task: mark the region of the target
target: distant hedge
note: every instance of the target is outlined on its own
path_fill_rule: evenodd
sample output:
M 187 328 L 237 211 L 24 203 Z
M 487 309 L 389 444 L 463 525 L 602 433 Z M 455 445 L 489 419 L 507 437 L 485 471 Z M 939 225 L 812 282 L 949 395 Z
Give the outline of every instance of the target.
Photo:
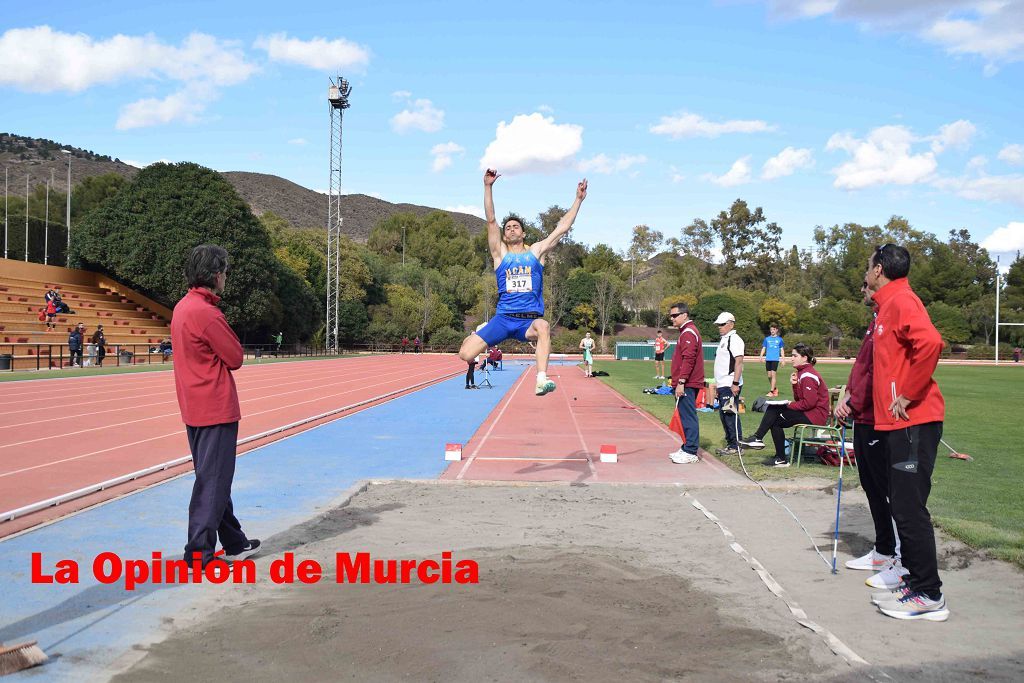
M 229 322 L 241 336 L 252 333 L 261 338 L 282 330 L 288 339 L 306 340 L 311 335 L 317 302 L 309 285 L 274 256 L 270 235 L 236 191 L 219 173 L 193 163 L 157 164 L 146 167 L 111 199 L 87 215 L 82 222 L 72 228 L 72 262 L 82 268 L 103 272 L 171 308 L 187 291 L 182 268 L 187 255 L 194 246 L 205 243 L 219 244 L 229 251 L 232 266 L 222 304 Z

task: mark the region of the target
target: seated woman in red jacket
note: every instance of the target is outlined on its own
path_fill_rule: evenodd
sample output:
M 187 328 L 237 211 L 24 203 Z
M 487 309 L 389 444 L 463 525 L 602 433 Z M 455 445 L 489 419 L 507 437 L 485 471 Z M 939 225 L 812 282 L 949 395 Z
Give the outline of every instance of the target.
M 785 453 L 785 428 L 798 424 L 824 425 L 827 421 L 829 412 L 828 388 L 814 367 L 816 360 L 812 349 L 804 343 L 798 343 L 792 350 L 793 371 L 791 378 L 794 399 L 790 401 L 770 401 L 760 425 L 752 437 L 739 441 L 743 447 L 755 449 L 764 449 L 763 438 L 770 430 L 776 451 L 774 458 L 766 460 L 764 464 L 776 467 L 788 467 L 790 462 Z

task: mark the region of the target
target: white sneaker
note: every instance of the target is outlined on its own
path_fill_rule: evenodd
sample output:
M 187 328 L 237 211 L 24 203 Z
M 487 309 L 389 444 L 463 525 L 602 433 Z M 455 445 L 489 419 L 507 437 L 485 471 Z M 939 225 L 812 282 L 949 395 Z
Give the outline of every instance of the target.
M 557 388 L 555 384 L 552 380 L 548 379 L 542 382 L 538 382 L 535 389 L 535 395 L 542 396 L 552 392 Z
M 883 603 L 901 599 L 911 592 L 910 586 L 905 582 L 903 582 L 894 589 L 871 593 L 871 602 L 876 606 Z
M 679 451 L 671 456 L 671 461 L 675 464 L 691 464 L 699 462 L 699 458 L 697 455 Z
M 865 580 L 865 584 L 872 588 L 889 589 L 896 589 L 902 582 L 902 577 L 908 575 L 909 571 L 903 567 L 898 557 L 885 569 L 869 577 Z
M 861 557 L 845 562 L 846 568 L 856 570 L 864 570 L 878 572 L 882 571 L 894 561 L 894 557 L 877 553 L 873 547 L 868 553 Z

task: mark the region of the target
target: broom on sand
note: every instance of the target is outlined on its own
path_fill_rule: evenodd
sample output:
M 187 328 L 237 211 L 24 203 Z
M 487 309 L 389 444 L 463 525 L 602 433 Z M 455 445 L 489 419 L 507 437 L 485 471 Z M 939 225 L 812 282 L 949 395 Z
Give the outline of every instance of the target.
M 49 658 L 37 644 L 37 640 L 15 645 L 5 646 L 0 642 L 0 676 L 12 673 L 44 663 Z

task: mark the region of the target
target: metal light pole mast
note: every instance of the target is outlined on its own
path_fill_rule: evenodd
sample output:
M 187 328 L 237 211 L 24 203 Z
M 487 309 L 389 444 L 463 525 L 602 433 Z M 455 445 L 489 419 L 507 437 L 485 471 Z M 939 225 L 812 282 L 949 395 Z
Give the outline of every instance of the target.
M 25 261 L 28 262 L 29 258 L 29 175 L 26 170 L 26 191 L 25 214 Z
M 5 230 L 4 251 L 4 258 L 8 259 L 8 232 L 9 228 L 8 217 L 8 168 L 5 166 L 5 219 L 4 226 Z
M 67 178 L 66 216 L 67 243 L 66 248 L 66 266 L 70 268 L 70 250 L 71 222 L 70 218 L 71 206 L 71 160 L 73 155 L 71 150 L 62 150 L 63 153 L 68 155 Z
M 336 80 L 331 79 L 328 96 L 330 111 L 330 170 L 328 204 L 327 241 L 327 279 L 326 326 L 325 344 L 328 351 L 338 352 L 338 310 L 341 269 L 340 246 L 342 235 L 342 219 L 340 206 L 342 183 L 342 133 L 343 111 L 350 107 L 349 96 L 351 92 L 351 85 L 339 75 Z
M 1000 317 L 1000 292 L 1001 288 L 1000 257 L 997 255 L 996 295 L 995 320 L 995 363 L 999 364 L 999 339 Z

